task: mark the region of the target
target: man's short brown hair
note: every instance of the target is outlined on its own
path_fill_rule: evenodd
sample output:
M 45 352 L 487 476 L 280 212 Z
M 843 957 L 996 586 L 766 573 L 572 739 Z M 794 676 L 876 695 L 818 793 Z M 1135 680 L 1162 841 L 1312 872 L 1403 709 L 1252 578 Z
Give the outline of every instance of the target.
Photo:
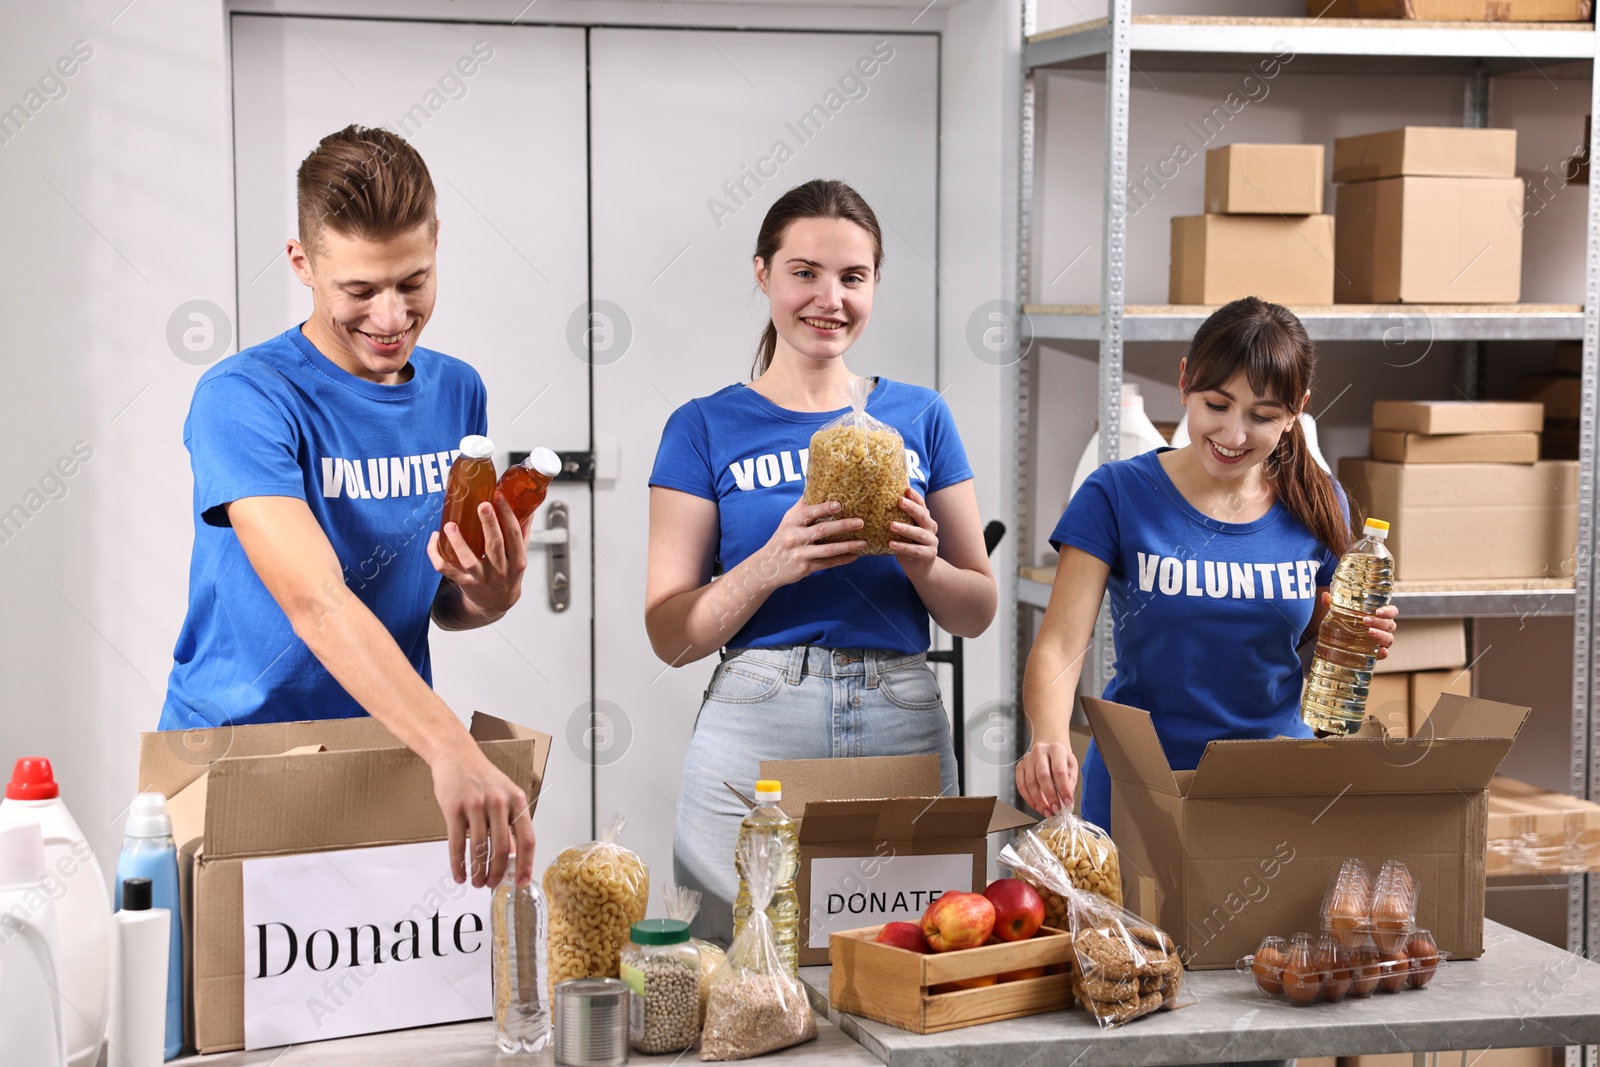
M 311 254 L 321 250 L 323 229 L 330 228 L 345 236 L 377 241 L 389 240 L 420 225 L 436 223 L 436 194 L 429 172 L 419 153 L 404 139 L 384 129 L 351 125 L 325 137 L 300 165 L 297 175 L 298 230 L 300 243 Z

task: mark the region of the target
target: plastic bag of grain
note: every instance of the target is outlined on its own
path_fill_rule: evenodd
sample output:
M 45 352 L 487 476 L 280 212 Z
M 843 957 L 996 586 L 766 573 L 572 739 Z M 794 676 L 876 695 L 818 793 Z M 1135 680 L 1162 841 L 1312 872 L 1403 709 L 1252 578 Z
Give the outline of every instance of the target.
M 889 541 L 896 540 L 889 523 L 910 521 L 898 504 L 909 487 L 904 442 L 899 432 L 865 412 L 874 378 L 853 379 L 848 388 L 851 410 L 814 432 L 810 442 L 803 502 L 809 506 L 836 500 L 842 507 L 831 519 L 863 518 L 864 528 L 827 538 L 822 543 L 865 539 L 867 555 L 890 555 Z

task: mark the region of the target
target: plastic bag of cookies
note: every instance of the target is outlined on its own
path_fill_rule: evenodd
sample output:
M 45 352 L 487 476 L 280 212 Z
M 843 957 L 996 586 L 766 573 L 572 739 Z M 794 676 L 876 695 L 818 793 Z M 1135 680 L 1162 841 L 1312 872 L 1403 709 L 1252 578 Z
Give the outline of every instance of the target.
M 1171 936 L 1101 896 L 1073 885 L 1064 865 L 1033 831 L 1025 831 L 1001 852 L 1000 862 L 1043 890 L 1049 888 L 1065 900 L 1075 959 L 1072 981 L 1074 996 L 1103 1028 L 1119 1026 L 1150 1012 L 1184 1006 L 1194 1000 L 1182 993 L 1182 962 Z
M 909 487 L 904 441 L 899 432 L 867 413 L 865 409 L 873 388 L 874 378 L 857 378 L 848 385 L 851 410 L 828 423 L 814 433 L 809 446 L 803 502 L 809 506 L 835 500 L 842 506 L 833 519 L 862 518 L 865 527 L 823 541 L 866 540 L 866 555 L 890 555 L 889 541 L 897 539 L 889 523 L 909 521 L 899 502 Z
M 1094 893 L 1119 906 L 1123 904 L 1119 854 L 1115 844 L 1104 830 L 1064 809 L 1033 828 L 1033 832 L 1063 866 L 1073 886 Z M 1059 894 L 1043 892 L 1046 908 L 1046 924 L 1065 929 L 1068 925 L 1066 899 Z
M 614 816 L 600 840 L 566 849 L 549 865 L 542 879 L 549 908 L 548 955 L 550 988 L 570 978 L 619 977 L 621 948 L 629 941 L 631 926 L 645 917 L 649 887 L 648 867 L 638 855 L 614 842 L 626 823 L 620 814 Z

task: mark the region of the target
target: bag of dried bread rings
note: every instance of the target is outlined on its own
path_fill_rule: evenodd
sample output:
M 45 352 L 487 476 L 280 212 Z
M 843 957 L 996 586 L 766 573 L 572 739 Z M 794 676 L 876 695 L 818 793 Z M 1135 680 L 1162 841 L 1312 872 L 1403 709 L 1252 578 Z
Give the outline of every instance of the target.
M 1182 962 L 1171 936 L 1097 894 L 1072 886 L 1065 869 L 1035 833 L 1026 830 L 1001 852 L 999 862 L 1035 886 L 1051 888 L 1066 900 L 1075 963 L 1072 980 L 1074 996 L 1104 1029 L 1117 1026 L 1154 1011 L 1184 1006 L 1195 999 L 1182 993 Z
M 619 977 L 621 949 L 630 939 L 631 925 L 645 918 L 649 881 L 647 866 L 638 855 L 614 842 L 626 823 L 624 817 L 615 814 L 600 840 L 565 849 L 547 869 L 542 879 L 549 910 L 548 951 L 550 989 L 570 978 Z
M 1096 893 L 1119 907 L 1123 902 L 1119 854 L 1115 844 L 1104 830 L 1065 809 L 1032 828 L 1033 832 L 1062 865 L 1074 887 Z M 1067 903 L 1063 895 L 1041 888 L 1046 908 L 1046 925 L 1064 929 L 1068 926 Z
M 867 541 L 866 555 L 890 555 L 889 541 L 896 540 L 889 523 L 910 521 L 898 503 L 909 487 L 904 442 L 899 432 L 867 413 L 865 408 L 873 387 L 873 378 L 853 379 L 848 388 L 851 410 L 814 432 L 809 447 L 803 503 L 812 505 L 836 500 L 842 507 L 831 519 L 862 518 L 864 528 L 823 539 L 822 543 L 859 540 Z
M 680 886 L 667 886 L 662 891 L 663 908 L 667 918 L 682 920 L 692 924 L 700 909 L 702 893 Z M 691 942 L 698 949 L 700 965 L 699 998 L 699 1011 L 703 1020 L 710 989 L 711 974 L 726 956 L 721 947 L 699 938 L 691 938 Z

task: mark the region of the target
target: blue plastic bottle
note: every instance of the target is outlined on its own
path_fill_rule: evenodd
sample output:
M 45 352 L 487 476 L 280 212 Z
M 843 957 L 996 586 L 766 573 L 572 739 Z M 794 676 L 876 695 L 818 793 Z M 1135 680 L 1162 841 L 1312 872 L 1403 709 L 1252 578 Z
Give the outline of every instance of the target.
M 179 1056 L 183 1042 L 183 959 L 179 901 L 177 855 L 165 795 L 155 792 L 139 793 L 131 804 L 126 824 L 124 844 L 118 860 L 116 878 L 116 910 L 122 910 L 122 885 L 128 878 L 144 878 L 151 882 L 153 907 L 168 909 L 172 916 L 169 949 L 164 1059 L 169 1061 Z

